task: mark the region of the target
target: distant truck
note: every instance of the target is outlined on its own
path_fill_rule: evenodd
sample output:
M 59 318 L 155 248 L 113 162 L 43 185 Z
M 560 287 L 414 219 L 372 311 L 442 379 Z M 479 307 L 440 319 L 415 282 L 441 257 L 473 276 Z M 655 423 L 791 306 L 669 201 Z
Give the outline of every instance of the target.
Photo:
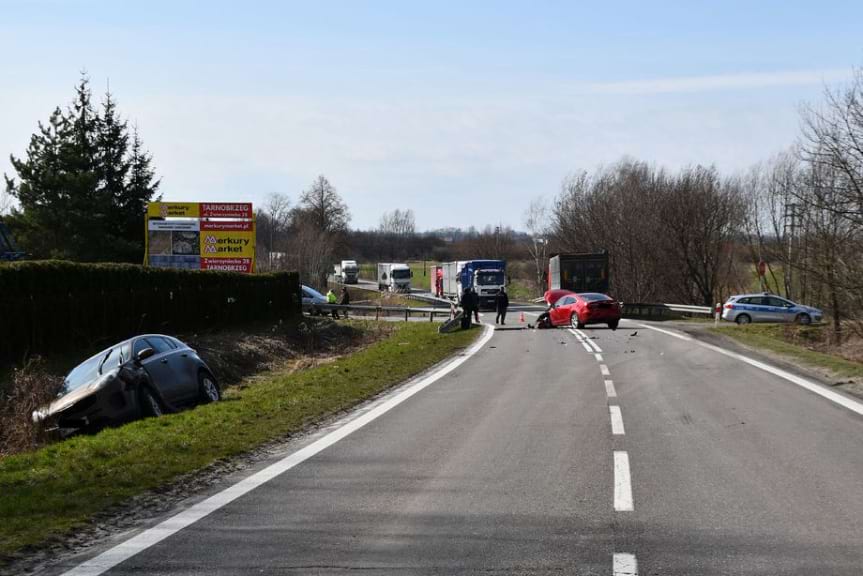
M 548 278 L 548 290 L 564 289 L 579 293 L 592 292 L 607 294 L 609 290 L 609 261 L 607 252 L 599 253 L 567 254 L 559 254 L 551 257 L 549 261 Z
M 342 260 L 341 263 L 334 266 L 334 276 L 336 281 L 346 284 L 356 284 L 358 281 L 358 266 L 356 260 Z
M 385 290 L 393 292 L 409 292 L 411 288 L 412 271 L 408 265 L 403 263 L 378 263 L 377 268 L 378 286 L 380 290 Z
M 442 287 L 443 297 L 458 301 L 466 287 L 472 287 L 479 296 L 481 309 L 495 308 L 497 294 L 506 286 L 506 262 L 502 260 L 470 260 L 466 261 L 458 261 L 440 264 L 443 270 Z
M 11 234 L 8 229 L 2 221 L 0 221 L 0 261 L 12 261 L 22 259 L 25 255 L 25 253 L 19 250 Z

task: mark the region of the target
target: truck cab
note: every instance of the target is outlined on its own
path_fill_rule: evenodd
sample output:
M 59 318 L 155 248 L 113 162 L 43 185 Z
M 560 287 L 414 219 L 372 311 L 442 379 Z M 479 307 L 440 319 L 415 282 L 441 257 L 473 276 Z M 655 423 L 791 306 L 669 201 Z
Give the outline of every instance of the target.
M 479 295 L 480 307 L 486 309 L 495 307 L 497 295 L 506 284 L 505 270 L 499 269 L 482 269 L 474 270 L 473 277 L 473 289 Z
M 340 266 L 341 282 L 347 284 L 356 284 L 358 281 L 358 266 L 356 260 L 342 260 Z
M 380 290 L 385 290 L 393 292 L 410 292 L 411 286 L 412 271 L 408 265 L 403 263 L 378 263 L 378 285 Z

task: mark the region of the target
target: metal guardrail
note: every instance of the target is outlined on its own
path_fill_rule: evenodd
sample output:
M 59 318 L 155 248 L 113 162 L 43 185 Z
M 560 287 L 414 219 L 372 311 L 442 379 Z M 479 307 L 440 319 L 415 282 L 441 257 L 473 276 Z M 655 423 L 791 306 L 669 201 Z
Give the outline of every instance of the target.
M 658 303 L 622 303 L 622 312 L 623 316 L 660 317 L 668 316 L 670 313 L 685 314 L 692 314 L 713 316 L 714 312 L 712 308 L 708 306 L 702 306 L 675 304 Z
M 453 308 L 433 307 L 405 307 L 389 306 L 367 305 L 356 305 L 350 304 L 346 305 L 332 304 L 314 304 L 303 306 L 304 312 L 319 311 L 325 315 L 330 312 L 335 311 L 359 311 L 374 312 L 376 320 L 383 316 L 388 317 L 394 314 L 403 315 L 406 322 L 414 314 L 421 315 L 428 315 L 430 322 L 434 322 L 436 316 L 439 318 L 450 318 L 453 312 Z

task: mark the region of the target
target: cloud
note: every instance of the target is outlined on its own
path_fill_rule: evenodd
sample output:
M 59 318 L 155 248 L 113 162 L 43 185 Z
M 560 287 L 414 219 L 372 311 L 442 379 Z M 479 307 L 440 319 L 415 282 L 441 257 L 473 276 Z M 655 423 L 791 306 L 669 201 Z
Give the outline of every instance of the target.
M 751 73 L 662 78 L 600 83 L 587 83 L 575 86 L 575 92 L 579 94 L 641 95 L 706 92 L 786 86 L 802 86 L 840 81 L 848 78 L 852 72 L 847 69 L 828 69 L 824 70 L 810 70 Z

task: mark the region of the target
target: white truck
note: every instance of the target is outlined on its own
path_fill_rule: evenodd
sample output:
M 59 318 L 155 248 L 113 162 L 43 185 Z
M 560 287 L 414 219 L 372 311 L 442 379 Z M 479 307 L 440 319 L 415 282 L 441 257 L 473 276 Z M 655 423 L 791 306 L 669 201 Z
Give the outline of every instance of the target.
M 409 292 L 411 287 L 411 282 L 412 272 L 409 266 L 403 263 L 378 263 L 377 268 L 378 286 L 380 290 L 385 290 L 393 292 Z
M 346 284 L 356 284 L 358 281 L 358 266 L 356 260 L 342 260 L 341 263 L 334 266 L 334 277 L 336 281 Z

